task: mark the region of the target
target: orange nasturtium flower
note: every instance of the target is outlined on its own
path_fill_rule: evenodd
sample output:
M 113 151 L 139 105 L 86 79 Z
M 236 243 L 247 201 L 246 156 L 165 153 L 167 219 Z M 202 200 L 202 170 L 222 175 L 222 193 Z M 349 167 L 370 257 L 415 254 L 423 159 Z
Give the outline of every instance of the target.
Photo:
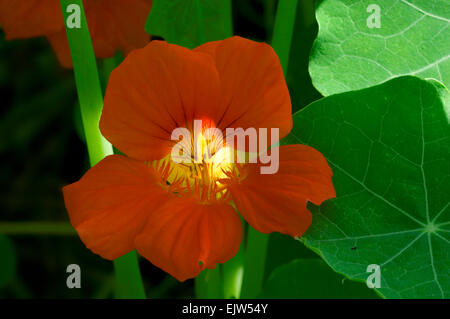
M 148 42 L 150 37 L 144 30 L 146 20 L 151 8 L 152 0 L 84 0 L 83 3 L 96 57 L 103 58 L 113 57 L 117 50 L 122 51 L 126 56 L 131 50 L 144 47 Z M 53 48 L 62 66 L 69 68 L 73 66 L 64 24 L 62 12 L 59 0 L 0 0 L 0 24 L 6 35 L 7 40 L 45 36 Z
M 279 168 L 276 174 L 260 174 L 261 163 L 234 164 L 225 162 L 176 163 L 171 156 L 171 150 L 177 142 L 170 139 L 173 130 L 180 127 L 192 129 L 194 120 L 200 119 L 225 133 L 225 128 L 278 128 L 280 137 L 286 136 L 292 128 L 291 101 L 279 61 L 271 46 L 236 37 L 225 40 L 208 43 L 192 50 L 161 41 L 153 41 L 144 48 L 131 52 L 121 65 L 112 72 L 106 93 L 100 128 L 104 136 L 124 154 L 108 156 L 92 168 L 77 182 L 63 188 L 65 203 L 72 223 L 87 248 L 107 259 L 115 259 L 135 249 L 152 263 L 181 281 L 195 277 L 205 268 L 213 268 L 233 257 L 239 249 L 243 232 L 240 219 L 232 204 L 251 226 L 262 233 L 279 232 L 296 237 L 302 235 L 310 225 L 312 217 L 306 206 L 308 201 L 318 204 L 336 195 L 331 180 L 332 172 L 321 152 L 304 145 L 279 146 Z M 194 141 L 186 141 L 193 147 Z

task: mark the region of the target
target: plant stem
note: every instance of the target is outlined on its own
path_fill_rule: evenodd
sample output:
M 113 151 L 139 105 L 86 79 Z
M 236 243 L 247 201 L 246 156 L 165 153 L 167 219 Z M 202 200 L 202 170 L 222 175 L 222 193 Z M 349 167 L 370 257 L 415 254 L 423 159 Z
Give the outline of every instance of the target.
M 111 145 L 100 133 L 98 124 L 100 119 L 103 103 L 103 98 L 97 68 L 95 57 L 83 8 L 82 0 L 60 0 L 65 21 L 73 13 L 67 13 L 66 8 L 70 5 L 78 5 L 81 10 L 81 28 L 68 28 L 66 25 L 66 31 L 71 52 L 76 83 L 82 118 L 91 166 L 93 166 L 106 156 L 112 154 L 113 150 Z
M 200 44 L 202 44 L 206 42 L 205 34 L 203 26 L 203 14 L 202 5 L 200 1 L 201 0 L 195 0 L 195 2 L 197 9 L 197 18 L 199 37 Z
M 242 298 L 256 298 L 262 289 L 264 281 L 265 265 L 269 235 L 260 233 L 249 226 L 248 230 L 246 251 L 244 276 L 241 295 Z M 289 58 L 296 15 L 298 0 L 279 0 L 276 16 L 275 25 L 273 34 L 272 45 L 279 58 L 284 74 L 287 74 Z
M 106 156 L 113 154 L 113 150 L 112 146 L 101 134 L 99 128 L 99 122 L 103 105 L 103 97 L 97 67 L 95 56 L 84 11 L 82 0 L 60 0 L 60 2 L 65 22 L 69 21 L 74 18 L 77 13 L 76 7 L 80 9 L 81 26 L 79 27 L 70 28 L 66 23 L 66 31 L 72 57 L 74 71 L 83 124 L 91 166 L 93 166 Z M 139 269 L 136 252 L 134 251 L 121 257 L 114 261 L 114 265 L 116 272 L 117 291 L 116 295 L 121 297 L 138 298 L 145 298 L 145 295 Z M 69 6 L 76 9 L 69 11 Z
M 123 57 L 121 53 L 119 51 L 115 56 L 108 58 L 102 60 L 102 64 L 100 68 L 100 75 L 103 92 L 105 92 L 109 79 L 111 72 L 123 61 Z
M 138 257 L 135 250 L 120 257 L 114 261 L 116 289 L 115 297 L 121 299 L 146 299 L 145 293 L 138 262 Z
M 208 297 L 208 293 L 207 288 L 208 290 L 208 284 L 206 281 L 206 275 L 209 270 L 207 269 L 203 271 L 194 279 L 195 295 L 197 299 L 207 299 Z
M 224 298 L 228 299 L 232 298 L 235 299 L 239 299 L 241 295 L 245 263 L 245 250 L 244 239 L 241 244 L 241 248 L 236 255 L 222 266 L 223 272 L 223 280 Z
M 245 230 L 247 225 L 244 219 L 241 216 L 241 223 L 244 230 L 244 234 L 239 251 L 232 259 L 228 261 L 222 266 L 223 274 L 223 280 L 224 298 L 228 299 L 232 298 L 239 299 L 241 295 L 241 291 L 243 282 L 244 271 L 245 265 Z M 236 207 L 233 202 L 232 205 L 236 212 L 238 212 Z
M 64 222 L 0 222 L 0 234 L 9 235 L 54 235 L 69 236 L 76 235 L 76 231 L 71 224 Z
M 225 30 L 227 31 L 228 35 L 228 37 L 231 37 L 233 34 L 233 21 L 232 4 L 232 0 L 226 0 L 225 7 L 226 13 L 225 13 L 228 18 L 225 22 Z
M 263 286 L 268 240 L 270 235 L 261 233 L 249 226 L 248 229 L 246 250 L 244 275 L 242 287 L 241 298 L 256 298 L 261 291 Z
M 221 269 L 220 265 L 217 265 L 217 267 L 213 269 L 205 269 L 200 275 L 195 278 L 195 289 L 197 298 L 204 299 L 217 299 L 224 298 L 223 289 Z
M 296 15 L 297 10 L 298 0 L 279 0 L 276 16 L 275 24 L 273 34 L 272 42 L 272 46 L 278 55 L 281 63 L 285 76 L 288 68 L 289 56 L 291 47 L 295 21 Z

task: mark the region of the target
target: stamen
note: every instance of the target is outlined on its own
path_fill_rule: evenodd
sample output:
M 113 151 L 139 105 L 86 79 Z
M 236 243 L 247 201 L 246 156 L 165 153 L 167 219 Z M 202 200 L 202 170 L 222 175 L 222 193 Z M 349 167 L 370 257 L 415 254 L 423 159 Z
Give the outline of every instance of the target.
M 191 162 L 187 163 L 174 161 L 171 154 L 160 160 L 149 162 L 149 165 L 159 172 L 161 179 L 161 186 L 166 188 L 168 192 L 181 196 L 193 195 L 202 203 L 209 203 L 217 201 L 226 201 L 230 200 L 230 193 L 228 189 L 230 182 L 239 178 L 240 165 L 227 162 L 232 150 L 226 147 L 218 147 L 217 142 L 209 143 L 202 134 L 200 134 L 202 149 L 202 155 L 200 164 L 194 161 L 194 144 L 196 141 L 192 138 L 190 142 L 191 152 Z M 190 146 L 186 145 L 186 148 Z

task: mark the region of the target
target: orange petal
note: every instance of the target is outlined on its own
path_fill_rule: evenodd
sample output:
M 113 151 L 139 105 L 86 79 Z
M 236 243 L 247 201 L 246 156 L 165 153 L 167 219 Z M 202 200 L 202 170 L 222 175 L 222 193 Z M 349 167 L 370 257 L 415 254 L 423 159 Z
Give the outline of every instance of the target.
M 144 47 L 149 41 L 150 37 L 145 31 L 145 24 L 152 5 L 152 0 L 98 0 L 96 1 L 84 1 L 84 6 L 96 57 L 105 58 L 113 56 L 117 51 L 121 51 L 126 55 L 132 50 Z M 71 56 L 65 33 L 64 22 L 60 5 L 58 0 L 0 0 L 0 23 L 6 34 L 6 39 L 27 38 L 42 36 L 47 36 L 62 66 L 68 68 L 72 67 Z
M 223 263 L 232 258 L 238 252 L 242 236 L 242 226 L 239 216 L 230 205 L 224 203 L 208 205 L 197 204 L 193 198 L 182 197 L 171 200 L 158 210 L 151 214 L 147 221 L 146 227 L 136 239 L 137 251 L 155 265 L 181 281 L 195 277 L 205 268 L 215 268 L 217 263 Z
M 144 226 L 148 215 L 165 199 L 166 194 L 158 184 L 154 171 L 144 163 L 118 155 L 113 155 L 107 157 L 92 168 L 77 182 L 63 188 L 65 204 L 69 214 L 71 223 L 75 228 L 84 244 L 95 253 L 107 259 L 115 259 L 134 249 L 134 239 Z
M 233 37 L 225 40 L 207 43 L 195 49 L 198 52 L 205 52 L 214 58 L 220 76 L 222 92 L 221 104 L 219 108 L 224 113 L 217 124 L 220 129 L 230 128 L 280 128 L 280 138 L 286 136 L 292 128 L 291 102 L 288 90 L 279 60 L 275 52 L 268 44 L 256 42 L 239 37 Z
M 66 68 L 71 68 L 73 67 L 70 49 L 65 30 L 64 29 L 60 31 L 47 36 L 47 38 L 51 45 L 61 65 Z
M 144 47 L 149 41 L 150 37 L 145 31 L 145 24 L 151 8 L 152 0 L 102 0 L 98 1 L 84 1 L 86 15 L 95 52 L 97 57 L 104 58 L 113 56 L 118 49 L 127 55 L 131 50 Z
M 261 164 L 247 164 L 246 169 L 247 177 L 240 182 L 234 182 L 231 186 L 232 196 L 239 212 L 248 223 L 257 230 L 263 233 L 278 232 L 297 237 L 302 235 L 307 229 L 311 223 L 312 219 L 311 213 L 307 210 L 306 205 L 308 201 L 312 202 L 317 205 L 321 204 L 324 200 L 335 197 L 335 191 L 331 180 L 332 172 L 326 160 L 320 152 L 308 146 L 302 145 L 288 145 L 279 147 L 279 169 L 277 173 L 264 175 L 260 173 Z
M 28 38 L 47 35 L 64 29 L 64 25 L 62 13 L 59 1 L 51 0 L 0 0 L 0 23 L 6 35 L 6 39 Z
M 153 41 L 144 48 L 131 52 L 121 65 L 112 72 L 106 92 L 104 106 L 100 124 L 100 128 L 104 136 L 121 151 L 131 157 L 144 160 L 159 159 L 167 155 L 174 143 L 171 139 L 172 130 L 179 127 L 185 127 L 195 119 L 207 118 L 212 119 L 217 118 L 217 106 L 219 99 L 219 77 L 211 57 L 206 54 L 189 50 L 185 48 L 160 41 Z

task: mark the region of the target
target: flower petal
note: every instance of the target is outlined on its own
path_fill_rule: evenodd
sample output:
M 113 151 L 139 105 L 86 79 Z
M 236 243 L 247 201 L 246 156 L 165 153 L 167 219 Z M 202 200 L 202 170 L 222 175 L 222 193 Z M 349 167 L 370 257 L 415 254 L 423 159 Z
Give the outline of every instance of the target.
M 312 219 L 311 213 L 307 210 L 306 205 L 308 201 L 312 202 L 317 205 L 321 204 L 324 200 L 335 197 L 335 191 L 331 180 L 332 172 L 326 160 L 320 152 L 308 146 L 302 145 L 287 145 L 279 147 L 279 169 L 277 173 L 264 175 L 260 173 L 261 164 L 247 164 L 246 169 L 247 177 L 240 182 L 234 182 L 230 187 L 233 199 L 239 212 L 248 223 L 257 230 L 263 233 L 278 232 L 297 237 L 302 235 L 307 229 L 311 223 Z
M 126 55 L 132 50 L 143 47 L 149 42 L 150 37 L 145 31 L 145 24 L 152 5 L 152 0 L 98 0 L 96 1 L 84 1 L 84 6 L 96 57 L 105 58 L 112 57 L 117 51 L 121 51 Z M 5 31 L 7 39 L 26 38 L 41 36 L 46 36 L 51 44 L 62 66 L 68 68 L 72 67 L 71 57 L 64 26 L 64 22 L 59 1 L 55 0 L 0 0 L 0 23 Z
M 6 35 L 6 39 L 28 38 L 47 35 L 64 29 L 64 23 L 61 8 L 59 1 L 51 0 L 0 0 L 0 23 Z
M 131 157 L 145 160 L 160 159 L 169 153 L 174 143 L 171 139 L 172 130 L 179 127 L 185 127 L 191 123 L 193 119 L 212 119 L 217 118 L 217 107 L 219 100 L 219 77 L 212 58 L 206 54 L 192 51 L 182 47 L 161 41 L 153 41 L 144 48 L 131 52 L 121 65 L 112 72 L 106 92 L 104 106 L 100 124 L 101 131 L 106 138 L 121 151 Z
M 61 65 L 65 68 L 71 68 L 73 67 L 71 54 L 69 45 L 65 29 L 47 36 L 47 38 L 53 49 Z
M 118 49 L 126 55 L 132 50 L 144 47 L 149 42 L 150 37 L 145 31 L 145 24 L 151 8 L 152 0 L 102 0 L 100 1 L 84 1 L 87 21 L 88 21 L 91 37 L 93 41 L 94 50 L 97 57 L 104 58 L 113 56 Z
M 143 163 L 118 155 L 113 155 L 107 157 L 92 168 L 77 182 L 63 188 L 64 200 L 72 223 L 85 245 L 95 253 L 107 259 L 115 259 L 134 249 L 134 238 L 144 227 L 148 214 L 155 209 L 168 196 L 157 183 L 157 178 L 153 170 Z
M 239 216 L 229 204 L 221 203 L 206 205 L 197 204 L 194 199 L 186 197 L 179 197 L 171 200 L 158 210 L 151 214 L 147 221 L 146 227 L 136 239 L 137 251 L 155 265 L 181 281 L 195 277 L 205 268 L 215 268 L 216 263 L 223 263 L 232 258 L 238 252 L 242 236 L 242 226 Z
M 280 128 L 280 138 L 287 135 L 292 127 L 291 103 L 288 90 L 279 60 L 275 52 L 268 44 L 256 42 L 239 37 L 233 37 L 225 40 L 207 43 L 194 50 L 207 53 L 214 58 L 220 76 L 222 92 L 221 104 L 219 108 L 223 113 L 220 122 L 216 124 L 222 129 L 231 128 Z

